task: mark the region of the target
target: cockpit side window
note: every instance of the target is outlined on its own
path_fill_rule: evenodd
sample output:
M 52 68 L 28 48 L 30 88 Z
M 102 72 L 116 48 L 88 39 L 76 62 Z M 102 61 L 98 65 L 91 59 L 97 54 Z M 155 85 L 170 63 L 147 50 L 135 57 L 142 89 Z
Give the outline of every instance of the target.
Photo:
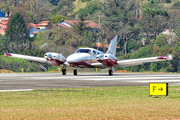
M 90 49 L 79 49 L 75 52 L 78 53 L 89 53 L 90 55 L 91 51 Z
M 96 52 L 97 51 L 93 50 L 93 54 L 96 54 Z
M 97 54 L 97 53 L 94 49 L 93 51 L 93 55 L 96 56 Z

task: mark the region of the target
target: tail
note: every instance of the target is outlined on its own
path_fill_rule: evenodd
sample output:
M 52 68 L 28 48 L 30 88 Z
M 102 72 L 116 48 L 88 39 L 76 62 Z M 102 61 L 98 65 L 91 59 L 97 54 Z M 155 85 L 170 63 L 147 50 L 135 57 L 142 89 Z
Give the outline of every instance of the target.
M 114 35 L 111 42 L 107 52 L 105 53 L 107 54 L 111 54 L 115 56 L 116 52 L 116 48 L 117 40 L 117 35 L 114 34 Z

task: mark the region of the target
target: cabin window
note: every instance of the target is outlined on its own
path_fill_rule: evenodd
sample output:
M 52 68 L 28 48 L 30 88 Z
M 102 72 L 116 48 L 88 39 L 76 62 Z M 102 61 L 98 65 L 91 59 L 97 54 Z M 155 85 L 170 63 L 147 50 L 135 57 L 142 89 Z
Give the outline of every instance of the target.
M 87 49 L 78 49 L 76 53 L 89 53 L 90 55 L 91 51 L 92 50 Z
M 93 55 L 96 56 L 97 54 L 95 50 L 93 50 Z
M 93 50 L 93 54 L 96 54 L 96 51 Z
M 0 30 L 3 30 L 2 26 L 1 28 L 0 26 Z

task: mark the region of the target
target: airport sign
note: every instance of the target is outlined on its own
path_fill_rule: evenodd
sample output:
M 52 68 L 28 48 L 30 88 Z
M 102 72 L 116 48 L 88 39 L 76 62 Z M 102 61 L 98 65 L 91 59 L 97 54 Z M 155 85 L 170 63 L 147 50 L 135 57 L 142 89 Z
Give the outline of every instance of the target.
M 164 96 L 168 96 L 168 83 L 151 83 L 149 84 L 150 90 L 149 88 L 150 92 L 150 96 L 157 95 L 157 96 L 161 95 Z

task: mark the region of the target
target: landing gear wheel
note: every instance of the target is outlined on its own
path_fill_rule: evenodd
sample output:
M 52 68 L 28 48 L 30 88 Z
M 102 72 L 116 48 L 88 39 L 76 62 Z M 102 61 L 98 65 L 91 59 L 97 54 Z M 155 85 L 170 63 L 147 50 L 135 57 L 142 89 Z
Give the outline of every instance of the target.
M 76 75 L 77 75 L 77 69 L 74 69 L 74 70 L 73 74 Z
M 63 75 L 66 75 L 66 69 L 63 69 L 62 72 Z
M 109 70 L 109 76 L 112 76 L 113 75 L 113 71 L 111 70 Z

